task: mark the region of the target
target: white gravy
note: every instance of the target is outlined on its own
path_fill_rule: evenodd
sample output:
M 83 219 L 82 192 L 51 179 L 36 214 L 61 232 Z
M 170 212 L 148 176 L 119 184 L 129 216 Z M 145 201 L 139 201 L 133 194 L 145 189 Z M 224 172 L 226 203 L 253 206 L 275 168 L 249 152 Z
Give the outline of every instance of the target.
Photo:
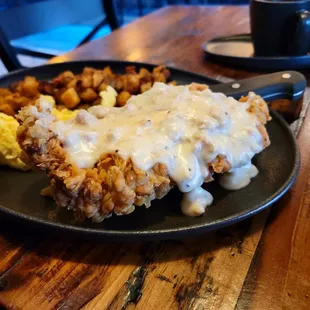
M 184 194 L 183 199 L 181 203 L 181 207 L 183 214 L 190 216 L 198 216 L 205 212 L 206 207 L 212 204 L 213 200 L 213 198 L 211 194 L 205 190 L 200 187 L 198 187 L 189 192 Z
M 131 97 L 123 108 L 95 106 L 86 111 L 81 110 L 73 120 L 59 121 L 53 123 L 51 128 L 62 142 L 68 156 L 66 160 L 82 168 L 92 168 L 103 154 L 115 153 L 125 158 L 131 158 L 137 167 L 146 171 L 153 167 L 157 163 L 162 163 L 167 166 L 170 176 L 176 183 L 181 191 L 185 193 L 192 192 L 196 193 L 205 180 L 209 175 L 208 164 L 220 154 L 226 157 L 233 169 L 247 165 L 255 154 L 263 150 L 263 139 L 257 127 L 259 123 L 257 117 L 247 112 L 248 103 L 240 103 L 234 99 L 219 93 L 213 93 L 208 89 L 201 91 L 190 91 L 186 86 L 169 86 L 162 83 L 155 83 L 152 89 L 140 95 Z M 183 208 L 187 210 L 193 210 L 189 207 Z M 204 211 L 204 206 L 199 209 Z
M 246 186 L 250 183 L 251 178 L 253 178 L 258 174 L 258 170 L 250 161 L 250 163 L 243 166 L 242 167 L 233 169 L 228 173 L 223 174 L 220 178 L 220 185 L 226 189 L 231 190 L 237 190 L 242 188 Z

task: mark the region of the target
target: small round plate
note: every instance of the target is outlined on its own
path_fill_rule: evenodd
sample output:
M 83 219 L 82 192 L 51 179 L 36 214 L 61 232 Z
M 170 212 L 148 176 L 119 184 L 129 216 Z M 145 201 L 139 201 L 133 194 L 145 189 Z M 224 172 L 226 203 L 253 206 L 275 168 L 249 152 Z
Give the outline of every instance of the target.
M 34 227 L 51 229 L 52 231 L 64 233 L 73 233 L 83 238 L 90 239 L 131 241 L 136 240 L 173 239 L 182 238 L 186 236 L 198 234 L 235 223 L 253 215 L 269 206 L 282 196 L 292 185 L 298 173 L 300 160 L 298 148 L 294 137 L 289 127 L 277 113 L 271 112 L 273 120 L 268 123 L 267 128 L 271 141 L 271 146 L 256 156 L 253 161 L 260 171 L 248 186 L 238 191 L 229 191 L 222 189 L 216 181 L 209 183 L 205 187 L 214 197 L 214 203 L 208 207 L 204 215 L 199 217 L 188 217 L 183 215 L 180 208 L 181 194 L 176 188 L 162 199 L 153 201 L 151 208 L 139 207 L 132 214 L 119 217 L 113 216 L 99 224 L 92 223 L 89 219 L 81 223 L 75 219 L 72 212 L 62 208 L 56 208 L 54 201 L 40 196 L 40 190 L 47 185 L 47 179 L 44 173 L 22 172 L 6 168 L 0 168 L 0 212 Z M 131 65 L 142 66 L 152 69 L 153 65 L 124 62 L 98 61 L 94 62 L 63 63 L 18 71 L 0 79 L 0 87 L 21 79 L 25 75 L 32 75 L 42 79 L 52 78 L 59 73 L 66 70 L 81 71 L 83 67 L 88 66 L 99 68 L 109 65 L 113 71 L 124 72 L 125 66 Z M 172 78 L 179 84 L 186 84 L 193 82 L 210 84 L 217 82 L 204 76 L 171 68 Z
M 245 69 L 263 70 L 267 71 L 288 70 L 301 69 L 310 67 L 310 55 L 299 56 L 275 57 L 254 57 L 254 49 L 250 34 L 240 34 L 238 35 L 228 36 L 216 38 L 211 40 L 207 43 L 204 43 L 200 46 L 207 56 L 212 60 L 235 66 L 241 67 Z

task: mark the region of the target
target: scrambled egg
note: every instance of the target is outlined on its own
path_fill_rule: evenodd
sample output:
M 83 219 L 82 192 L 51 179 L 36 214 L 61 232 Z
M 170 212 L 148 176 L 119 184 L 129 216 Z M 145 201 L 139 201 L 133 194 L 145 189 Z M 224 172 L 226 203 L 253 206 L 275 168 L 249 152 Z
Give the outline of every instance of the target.
M 16 132 L 19 125 L 16 119 L 13 117 L 0 112 L 0 165 L 6 165 L 19 170 L 25 171 L 31 169 L 28 165 L 21 160 L 21 149 L 17 141 L 16 136 Z M 69 110 L 65 108 L 59 111 L 55 106 L 55 101 L 53 97 L 49 96 L 42 95 L 39 97 L 49 102 L 53 106 L 52 113 L 54 116 L 60 120 L 67 120 L 75 117 L 79 110 Z M 116 103 L 117 92 L 112 87 L 108 86 L 106 91 L 103 91 L 99 94 L 102 99 L 101 101 L 101 105 L 106 106 L 114 106 Z
M 115 106 L 116 102 L 116 98 L 118 94 L 117 93 L 114 88 L 110 87 L 112 86 L 107 86 L 107 88 L 105 91 L 101 91 L 99 94 L 99 95 L 101 98 L 101 105 L 104 106 L 108 106 L 112 107 Z
M 16 119 L 3 113 L 0 113 L 0 165 L 7 165 L 11 167 L 16 169 L 25 170 L 30 169 L 20 158 L 21 149 L 16 139 L 16 130 L 19 125 Z

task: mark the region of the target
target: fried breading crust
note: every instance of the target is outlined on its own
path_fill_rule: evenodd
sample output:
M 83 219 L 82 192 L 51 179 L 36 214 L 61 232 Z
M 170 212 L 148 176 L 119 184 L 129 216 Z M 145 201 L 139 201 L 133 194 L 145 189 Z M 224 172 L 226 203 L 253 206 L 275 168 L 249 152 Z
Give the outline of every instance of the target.
M 19 116 L 19 120 L 22 124 L 19 128 L 17 134 L 18 140 L 24 151 L 37 168 L 47 171 L 50 182 L 50 188 L 42 193 L 52 195 L 58 205 L 69 208 L 81 213 L 87 217 L 99 222 L 113 213 L 120 215 L 132 213 L 136 206 L 146 205 L 148 208 L 152 199 L 159 199 L 166 195 L 172 187 L 166 167 L 161 164 L 156 164 L 153 168 L 148 171 L 143 171 L 134 166 L 131 160 L 126 160 L 113 154 L 106 155 L 102 157 L 93 169 L 81 169 L 76 166 L 66 163 L 65 159 L 66 155 L 61 143 L 51 131 L 47 131 L 43 126 L 47 124 L 40 123 L 40 116 L 42 119 L 50 112 L 40 105 L 37 107 L 29 107 L 21 112 Z M 49 121 L 53 121 L 55 117 L 50 117 Z
M 29 106 L 22 109 L 18 116 L 19 126 L 17 133 L 17 137 L 25 156 L 34 164 L 35 168 L 46 171 L 50 181 L 50 187 L 42 191 L 43 195 L 53 196 L 58 206 L 66 207 L 80 213 L 96 222 L 100 221 L 114 213 L 118 215 L 128 214 L 134 211 L 135 207 L 145 205 L 149 208 L 151 200 L 163 198 L 175 184 L 169 177 L 167 167 L 162 164 L 156 164 L 152 169 L 145 171 L 138 169 L 130 159 L 126 160 L 115 154 L 105 154 L 92 169 L 82 169 L 66 162 L 66 153 L 56 135 L 47 129 L 49 123 L 55 122 L 55 117 L 51 114 L 50 106 L 39 102 L 34 106 Z M 265 112 L 265 117 L 260 118 L 261 122 L 259 129 L 264 139 L 265 148 L 270 144 L 269 137 L 263 124 L 270 118 L 267 108 L 260 109 L 260 101 L 256 109 L 253 104 L 249 104 L 249 113 Z M 231 165 L 224 156 L 218 155 L 209 165 L 210 172 L 223 173 L 231 170 Z M 193 90 L 202 90 L 206 88 L 196 84 L 189 86 Z M 207 181 L 212 181 L 210 177 Z

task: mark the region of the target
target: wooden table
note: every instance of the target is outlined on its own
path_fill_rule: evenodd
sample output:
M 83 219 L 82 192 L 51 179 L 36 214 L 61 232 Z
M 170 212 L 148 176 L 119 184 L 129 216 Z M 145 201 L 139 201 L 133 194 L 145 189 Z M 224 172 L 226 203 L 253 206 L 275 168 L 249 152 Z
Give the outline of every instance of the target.
M 195 238 L 176 242 L 155 242 L 127 244 L 112 244 L 81 241 L 66 237 L 58 238 L 27 230 L 22 230 L 13 223 L 1 220 L 0 225 L 0 304 L 6 309 L 166 309 L 310 309 L 310 113 L 309 110 L 298 137 L 302 159 L 301 171 L 294 187 L 269 210 L 237 225 Z M 251 75 L 244 71 L 232 69 L 205 61 L 200 46 L 202 42 L 215 36 L 249 32 L 248 8 L 244 7 L 214 7 L 168 7 L 141 19 L 100 40 L 90 43 L 70 53 L 51 60 L 55 62 L 78 59 L 122 59 L 134 61 L 146 61 L 159 64 L 163 63 L 221 79 L 246 77 Z

